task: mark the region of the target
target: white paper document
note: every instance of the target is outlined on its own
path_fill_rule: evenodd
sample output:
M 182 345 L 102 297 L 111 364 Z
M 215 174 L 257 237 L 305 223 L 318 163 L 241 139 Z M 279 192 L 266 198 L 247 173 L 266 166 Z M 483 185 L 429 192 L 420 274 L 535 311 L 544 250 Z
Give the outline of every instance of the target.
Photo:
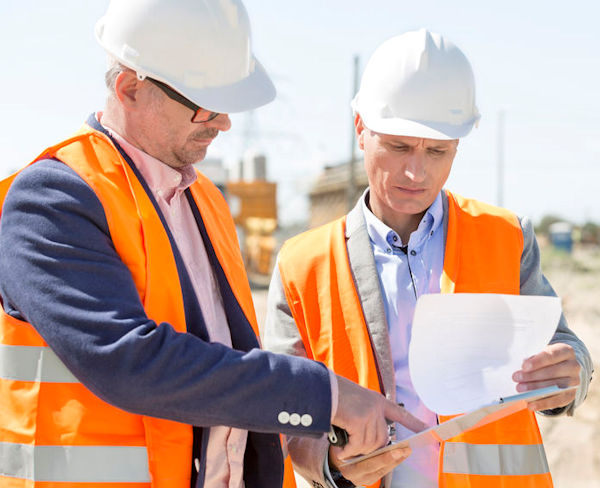
M 419 396 L 429 409 L 440 415 L 459 415 L 447 421 L 365 455 L 346 460 L 343 464 L 353 464 L 392 449 L 408 446 L 414 449 L 429 443 L 445 441 L 463 432 L 474 429 L 503 418 L 527 407 L 528 403 L 574 389 L 553 386 L 518 394 L 512 374 L 521 369 L 523 360 L 542 351 L 554 334 L 561 315 L 560 299 L 552 297 L 503 295 L 495 294 L 433 294 L 421 296 L 417 303 L 413 320 L 411 341 L 409 349 L 409 366 L 412 383 Z
M 433 294 L 421 296 L 417 303 L 413 320 L 411 341 L 409 351 L 409 368 L 413 386 L 426 406 L 437 414 L 452 415 L 471 411 L 518 393 L 511 375 L 521 369 L 523 360 L 542 351 L 549 342 L 557 327 L 561 312 L 560 298 L 554 297 L 489 294 Z

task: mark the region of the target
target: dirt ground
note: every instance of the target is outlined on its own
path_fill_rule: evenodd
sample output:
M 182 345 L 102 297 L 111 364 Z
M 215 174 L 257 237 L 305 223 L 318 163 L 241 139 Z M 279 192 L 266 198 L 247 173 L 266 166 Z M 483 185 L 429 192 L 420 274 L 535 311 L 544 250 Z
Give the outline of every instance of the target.
M 539 418 L 551 472 L 556 488 L 600 488 L 600 381 L 598 377 L 600 373 L 600 248 L 576 248 L 570 257 L 554 251 L 548 247 L 542 247 L 542 264 L 544 272 L 563 301 L 563 308 L 570 326 L 586 344 L 593 358 L 596 377 L 590 386 L 589 394 L 584 404 L 577 409 L 573 417 Z M 253 290 L 259 325 L 264 322 L 266 299 L 266 290 Z
M 541 418 L 540 424 L 552 475 L 557 488 L 600 488 L 600 381 L 598 377 L 600 373 L 600 248 L 576 248 L 571 259 L 545 248 L 542 251 L 542 264 L 544 272 L 563 301 L 563 309 L 570 326 L 588 347 L 594 361 L 595 377 L 590 386 L 588 397 L 582 406 L 577 409 L 573 417 Z

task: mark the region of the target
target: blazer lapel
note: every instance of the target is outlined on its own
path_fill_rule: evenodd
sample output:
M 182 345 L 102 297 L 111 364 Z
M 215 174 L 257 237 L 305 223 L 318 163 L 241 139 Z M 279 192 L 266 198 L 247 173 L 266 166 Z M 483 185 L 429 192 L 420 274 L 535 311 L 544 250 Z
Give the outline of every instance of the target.
M 380 378 L 386 397 L 395 402 L 395 378 L 386 318 L 379 280 L 369 236 L 361 207 L 363 195 L 357 204 L 349 213 L 346 220 L 346 240 L 350 265 L 357 291 L 359 295 L 368 329 L 371 336 Z

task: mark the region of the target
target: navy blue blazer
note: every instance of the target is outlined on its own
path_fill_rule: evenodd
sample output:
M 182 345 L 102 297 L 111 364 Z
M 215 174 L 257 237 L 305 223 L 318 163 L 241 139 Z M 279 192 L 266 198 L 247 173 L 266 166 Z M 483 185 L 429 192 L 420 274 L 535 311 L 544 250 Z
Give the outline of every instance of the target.
M 182 287 L 188 334 L 177 333 L 167 322 L 159 326 L 147 317 L 129 271 L 115 251 L 102 205 L 90 187 L 68 166 L 57 160 L 43 160 L 27 168 L 16 178 L 7 195 L 0 223 L 0 293 L 5 311 L 15 317 L 30 322 L 75 376 L 93 392 L 108 403 L 134 413 L 180 421 L 194 426 L 194 452 L 202 463 L 196 486 L 204 486 L 205 451 L 208 439 L 204 427 L 224 425 L 250 430 L 244 459 L 246 488 L 281 487 L 283 471 L 278 432 L 317 437 L 330 428 L 331 395 L 328 371 L 323 365 L 306 359 L 261 351 L 254 333 L 235 298 L 210 242 L 200 214 L 188 190 L 187 195 L 218 281 L 231 334 L 233 348 L 209 341 L 201 310 L 176 244 L 147 185 L 129 157 L 117 146 L 143 185 L 169 235 Z M 310 426 L 282 424 L 276 419 L 281 411 L 309 414 L 314 420 Z M 97 130 L 107 133 L 93 114 L 87 122 Z

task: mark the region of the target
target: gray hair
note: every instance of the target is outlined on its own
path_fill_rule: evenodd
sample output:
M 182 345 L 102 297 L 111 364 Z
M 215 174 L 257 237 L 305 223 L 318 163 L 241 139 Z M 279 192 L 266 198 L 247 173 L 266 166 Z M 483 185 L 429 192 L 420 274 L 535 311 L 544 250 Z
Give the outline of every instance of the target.
M 115 58 L 109 55 L 107 57 L 107 70 L 105 74 L 105 83 L 110 93 L 113 94 L 115 93 L 115 82 L 118 75 L 122 72 L 129 69 L 121 63 Z

